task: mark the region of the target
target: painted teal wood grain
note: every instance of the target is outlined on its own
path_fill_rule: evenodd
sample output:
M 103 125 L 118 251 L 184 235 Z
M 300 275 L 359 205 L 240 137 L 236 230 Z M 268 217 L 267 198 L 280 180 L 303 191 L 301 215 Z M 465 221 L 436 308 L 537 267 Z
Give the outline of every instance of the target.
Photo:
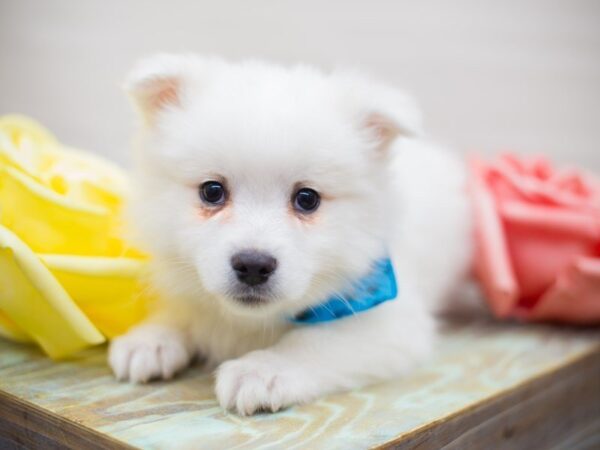
M 544 326 L 502 324 L 478 322 L 464 325 L 454 324 L 445 331 L 435 357 L 407 377 L 349 393 L 330 396 L 312 404 L 295 407 L 279 413 L 243 418 L 223 411 L 214 400 L 211 375 L 203 373 L 201 368 L 193 368 L 176 380 L 139 386 L 116 382 L 106 367 L 104 348 L 90 350 L 69 361 L 54 363 L 44 357 L 34 348 L 0 341 L 0 389 L 81 424 L 135 446 L 152 449 L 233 448 L 345 448 L 363 448 L 387 442 L 495 396 L 531 379 L 564 366 L 599 347 L 599 330 L 582 330 Z

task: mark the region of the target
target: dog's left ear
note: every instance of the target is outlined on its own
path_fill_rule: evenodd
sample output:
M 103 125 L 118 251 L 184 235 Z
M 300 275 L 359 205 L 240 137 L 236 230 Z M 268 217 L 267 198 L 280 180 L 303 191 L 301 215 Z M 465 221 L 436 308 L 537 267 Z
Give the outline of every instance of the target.
M 344 74 L 340 76 L 343 90 L 345 109 L 352 112 L 353 120 L 359 128 L 365 132 L 369 140 L 373 142 L 374 146 L 380 153 L 385 151 L 398 137 L 417 137 L 423 134 L 422 117 L 419 109 L 415 102 L 410 96 L 399 90 L 366 79 L 355 74 Z

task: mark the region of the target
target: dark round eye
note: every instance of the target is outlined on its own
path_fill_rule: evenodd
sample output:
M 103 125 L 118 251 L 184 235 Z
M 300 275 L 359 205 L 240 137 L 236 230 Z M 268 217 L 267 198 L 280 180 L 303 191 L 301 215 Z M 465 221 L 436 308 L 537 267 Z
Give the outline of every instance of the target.
M 295 194 L 293 198 L 293 205 L 295 209 L 301 212 L 310 213 L 315 211 L 319 207 L 320 201 L 320 197 L 318 193 L 314 190 L 309 188 L 303 188 L 298 190 Z
M 220 182 L 214 181 L 207 181 L 201 185 L 199 192 L 202 200 L 208 204 L 213 205 L 219 205 L 224 203 L 226 198 L 226 191 L 224 187 Z

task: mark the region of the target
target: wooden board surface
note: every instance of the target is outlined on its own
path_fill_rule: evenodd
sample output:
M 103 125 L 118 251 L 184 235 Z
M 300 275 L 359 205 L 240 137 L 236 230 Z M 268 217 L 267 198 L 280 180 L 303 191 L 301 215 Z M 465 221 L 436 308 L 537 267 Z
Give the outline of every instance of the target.
M 538 449 L 568 443 L 572 448 L 598 442 L 600 431 L 600 331 L 478 322 L 466 324 L 454 324 L 447 329 L 435 357 L 408 377 L 349 393 L 330 396 L 313 404 L 295 407 L 280 413 L 244 418 L 222 411 L 214 399 L 211 376 L 196 367 L 174 381 L 135 386 L 114 381 L 105 363 L 105 348 L 94 349 L 69 362 L 53 363 L 31 347 L 0 341 L 0 446 L 52 448 L 115 448 L 128 446 L 157 449 L 232 448 L 366 448 L 378 445 L 401 448 L 438 448 L 444 445 L 455 448 L 489 448 L 491 441 L 509 448 L 530 446 L 534 438 Z

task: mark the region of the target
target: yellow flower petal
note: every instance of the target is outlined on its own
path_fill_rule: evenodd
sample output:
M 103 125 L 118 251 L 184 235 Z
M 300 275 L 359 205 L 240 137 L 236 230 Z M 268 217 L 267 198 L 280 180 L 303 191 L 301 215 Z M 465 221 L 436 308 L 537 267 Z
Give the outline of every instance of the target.
M 104 342 L 104 337 L 76 305 L 71 298 L 40 260 L 14 233 L 0 225 L 0 309 L 19 327 L 41 346 L 48 355 L 54 358 L 61 358 L 87 346 Z
M 89 254 L 106 255 L 110 249 L 110 237 L 111 225 L 114 221 L 108 208 L 76 202 L 56 193 L 27 175 L 11 167 L 0 168 L 0 223 L 13 231 L 36 252 L 76 254 L 81 255 Z
M 26 333 L 15 323 L 10 318 L 0 311 L 0 336 L 19 342 L 31 342 L 32 340 L 30 336 Z
M 48 163 L 56 158 L 56 154 L 59 144 L 55 137 L 38 123 L 27 117 L 18 115 L 8 115 L 0 117 L 0 165 L 10 165 L 37 177 Z
M 58 192 L 76 201 L 85 202 L 106 207 L 117 213 L 123 201 L 129 195 L 129 181 L 123 170 L 110 162 L 91 154 L 68 148 L 62 147 L 55 160 L 48 164 L 40 178 L 47 184 L 51 186 Z
M 35 340 L 53 357 L 65 356 L 94 341 L 103 342 L 96 326 L 108 337 L 119 335 L 144 317 L 151 299 L 145 290 L 143 282 L 147 257 L 123 240 L 123 222 L 122 209 L 129 192 L 129 179 L 124 171 L 107 160 L 60 144 L 52 134 L 33 120 L 20 116 L 0 116 L 0 226 L 5 225 L 0 241 L 0 335 L 19 341 Z M 65 333 L 77 333 L 78 329 L 69 316 L 62 317 L 73 329 L 57 327 L 65 310 L 65 304 L 70 304 L 94 331 L 95 335 L 78 336 L 68 345 Z M 44 323 L 44 307 L 55 308 L 50 324 Z M 2 246 L 2 238 L 10 244 Z
M 150 299 L 143 282 L 147 266 L 146 261 L 136 258 L 118 257 L 114 258 L 104 257 L 88 257 L 65 255 L 47 255 L 38 255 L 52 273 L 79 306 L 99 329 L 109 338 L 122 334 L 130 327 L 144 318 Z
M 25 117 L 14 115 L 0 117 L 0 165 L 8 165 L 21 171 L 50 188 L 55 192 L 77 202 L 82 202 L 107 207 L 115 212 L 129 192 L 129 181 L 123 169 L 109 161 L 91 154 L 61 145 L 50 132 L 34 121 Z
M 17 114 L 9 114 L 0 117 L 0 131 L 7 133 L 16 146 L 22 146 L 24 141 L 30 141 L 35 145 L 58 144 L 58 142 L 52 133 L 37 122 L 29 117 Z

